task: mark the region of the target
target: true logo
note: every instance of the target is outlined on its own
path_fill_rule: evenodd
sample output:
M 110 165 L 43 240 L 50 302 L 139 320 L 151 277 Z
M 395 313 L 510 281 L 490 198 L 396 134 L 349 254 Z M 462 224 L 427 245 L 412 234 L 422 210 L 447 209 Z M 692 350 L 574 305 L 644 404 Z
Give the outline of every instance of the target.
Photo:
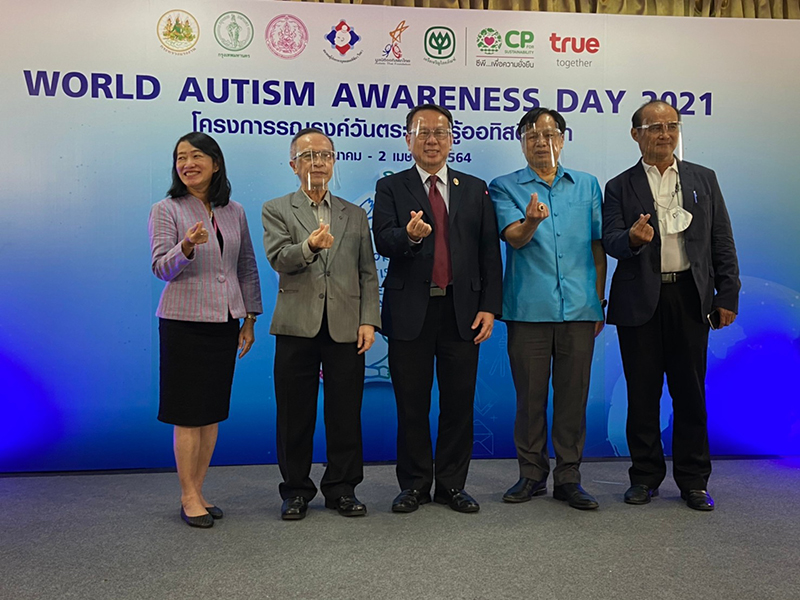
M 284 59 L 294 59 L 304 51 L 308 43 L 309 37 L 308 30 L 302 21 L 293 15 L 283 14 L 275 17 L 270 21 L 265 30 L 265 41 L 267 46 L 273 54 Z
M 231 11 L 222 14 L 215 23 L 214 28 L 214 32 L 216 40 L 220 46 L 232 52 L 240 52 L 249 46 L 253 39 L 254 35 L 254 28 L 252 23 L 247 16 L 239 12 Z
M 197 21 L 190 13 L 180 10 L 174 10 L 162 15 L 157 24 L 157 32 L 160 41 L 165 50 L 177 54 L 185 54 L 193 50 L 199 38 L 199 25 Z

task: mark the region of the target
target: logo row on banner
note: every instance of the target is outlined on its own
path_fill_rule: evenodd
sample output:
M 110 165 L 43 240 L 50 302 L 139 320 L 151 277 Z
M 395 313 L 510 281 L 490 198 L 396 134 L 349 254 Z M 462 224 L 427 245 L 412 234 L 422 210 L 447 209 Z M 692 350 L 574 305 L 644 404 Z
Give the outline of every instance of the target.
M 383 49 L 373 57 L 375 64 L 398 65 L 412 65 L 407 55 L 410 46 L 421 47 L 424 62 L 439 65 L 451 64 L 463 57 L 465 64 L 472 57 L 478 67 L 507 66 L 533 68 L 536 47 L 542 43 L 546 52 L 556 55 L 556 67 L 590 67 L 601 50 L 601 41 L 596 37 L 577 37 L 555 32 L 542 33 L 521 29 L 500 30 L 485 26 L 477 34 L 465 32 L 460 38 L 453 28 L 442 25 L 413 27 L 402 20 L 385 34 Z M 373 29 L 359 23 L 340 20 L 324 31 L 310 31 L 306 23 L 295 15 L 281 14 L 271 19 L 263 30 L 263 43 L 269 51 L 280 59 L 293 60 L 317 46 L 329 59 L 343 63 L 354 62 L 364 56 L 364 39 L 378 35 Z M 248 16 L 238 11 L 228 11 L 218 16 L 213 27 L 214 38 L 221 49 L 220 56 L 248 58 L 257 30 Z M 159 18 L 157 29 L 159 41 L 166 51 L 179 55 L 194 52 L 201 37 L 201 26 L 189 11 L 171 10 Z

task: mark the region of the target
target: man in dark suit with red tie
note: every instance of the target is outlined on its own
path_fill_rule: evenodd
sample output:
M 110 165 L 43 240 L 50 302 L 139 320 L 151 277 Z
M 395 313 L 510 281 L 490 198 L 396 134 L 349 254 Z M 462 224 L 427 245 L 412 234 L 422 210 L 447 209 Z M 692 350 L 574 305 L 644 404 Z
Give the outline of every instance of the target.
M 633 115 L 631 134 L 643 155 L 639 162 L 607 183 L 603 211 L 603 245 L 608 254 L 619 260 L 611 284 L 607 321 L 617 327 L 628 398 L 627 437 L 632 463 L 629 473 L 631 485 L 624 495 L 625 503 L 637 505 L 648 504 L 667 474 L 660 431 L 660 402 L 665 374 L 673 404 L 673 476 L 689 508 L 705 511 L 714 510 L 714 501 L 706 489 L 711 470 L 705 397 L 706 363 L 710 323 L 716 328 L 731 325 L 737 316 L 740 285 L 738 262 L 729 215 L 714 171 L 674 157 L 681 130 L 680 116 L 672 106 L 662 101 L 651 101 L 639 108 Z
M 460 512 L 477 512 L 480 506 L 464 489 L 473 445 L 473 407 L 480 343 L 488 339 L 502 307 L 502 267 L 495 213 L 484 181 L 446 167 L 452 143 L 452 114 L 443 107 L 426 103 L 411 110 L 406 119 L 406 141 L 416 163 L 412 168 L 377 181 L 372 227 L 377 251 L 391 260 L 383 285 L 382 332 L 389 338 L 389 366 L 395 392 L 398 414 L 397 474 L 401 492 L 393 502 L 392 511 L 406 514 L 431 501 L 430 490 L 435 481 L 434 500 Z M 440 412 L 434 464 L 429 422 L 434 365 L 438 379 Z

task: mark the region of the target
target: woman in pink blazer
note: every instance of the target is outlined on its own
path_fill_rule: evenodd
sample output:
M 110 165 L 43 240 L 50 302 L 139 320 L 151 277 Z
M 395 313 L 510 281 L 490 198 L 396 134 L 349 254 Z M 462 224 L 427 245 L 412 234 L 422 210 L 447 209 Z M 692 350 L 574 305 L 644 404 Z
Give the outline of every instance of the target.
M 149 223 L 153 273 L 167 283 L 158 305 L 160 352 L 160 393 L 159 420 L 174 425 L 174 451 L 181 488 L 181 517 L 190 526 L 207 528 L 224 515 L 221 510 L 205 499 L 202 487 L 216 443 L 219 422 L 228 418 L 232 382 L 237 350 L 242 358 L 253 346 L 255 317 L 263 311 L 255 256 L 243 207 L 230 199 L 230 186 L 221 149 L 211 137 L 194 131 L 180 138 L 173 152 L 172 184 L 167 198 L 152 206 Z

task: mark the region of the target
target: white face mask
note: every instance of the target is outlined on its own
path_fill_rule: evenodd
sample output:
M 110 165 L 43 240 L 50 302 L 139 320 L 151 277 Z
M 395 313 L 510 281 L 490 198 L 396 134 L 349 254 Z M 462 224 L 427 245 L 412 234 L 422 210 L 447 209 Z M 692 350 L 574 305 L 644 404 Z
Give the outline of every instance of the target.
M 683 232 L 688 228 L 692 221 L 693 215 L 680 206 L 676 206 L 666 209 L 659 207 L 658 218 L 659 228 L 661 235 L 671 235 Z

